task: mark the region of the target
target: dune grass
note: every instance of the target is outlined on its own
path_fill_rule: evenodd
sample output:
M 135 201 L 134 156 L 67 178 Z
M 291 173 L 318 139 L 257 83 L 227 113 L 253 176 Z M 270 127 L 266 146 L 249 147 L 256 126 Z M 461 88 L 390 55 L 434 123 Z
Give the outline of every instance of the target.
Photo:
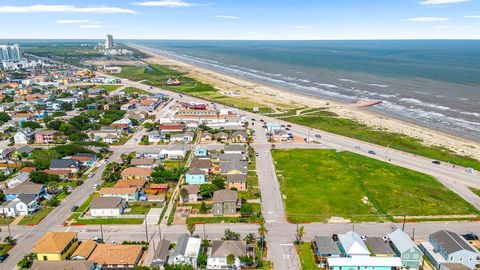
M 331 217 L 337 216 L 356 221 L 378 221 L 393 220 L 393 216 L 400 216 L 405 214 L 410 216 L 455 215 L 480 214 L 474 207 L 430 176 L 387 163 L 349 152 L 336 152 L 332 150 L 298 149 L 290 150 L 274 150 L 272 154 L 276 164 L 277 172 L 283 195 L 286 196 L 285 203 L 289 221 L 294 223 L 301 222 L 325 222 Z

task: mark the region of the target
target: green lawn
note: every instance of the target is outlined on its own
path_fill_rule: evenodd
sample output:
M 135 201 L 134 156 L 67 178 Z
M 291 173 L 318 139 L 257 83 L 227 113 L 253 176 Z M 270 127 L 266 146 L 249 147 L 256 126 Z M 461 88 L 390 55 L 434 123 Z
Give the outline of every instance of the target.
M 131 208 L 131 211 L 125 214 L 132 214 L 138 215 L 147 214 L 151 208 L 153 206 L 146 204 L 129 204 L 129 208 Z
M 7 244 L 3 243 L 1 244 L 0 245 L 0 255 L 3 255 L 9 251 L 12 247 L 12 245 Z
M 206 224 L 213 223 L 253 223 L 260 222 L 262 218 L 258 217 L 243 218 L 239 217 L 190 217 L 188 218 L 187 219 L 187 223 L 192 222 L 197 224 L 200 223 L 208 223 Z
M 15 218 L 7 217 L 0 217 L 0 225 L 7 225 L 11 223 L 14 219 Z
M 286 196 L 285 204 L 289 221 L 294 223 L 301 222 L 324 222 L 333 216 L 337 216 L 358 221 L 374 221 L 393 220 L 393 216 L 407 215 L 412 216 L 447 215 L 462 215 L 479 213 L 475 208 L 430 176 L 387 163 L 349 152 L 337 152 L 331 150 L 292 149 L 290 150 L 274 150 L 272 154 L 275 161 L 277 172 L 283 195 Z
M 303 270 L 317 269 L 318 267 L 315 261 L 312 248 L 311 247 L 309 242 L 303 242 L 300 250 L 300 246 L 297 244 L 295 244 L 295 247 Z
M 123 92 L 126 94 L 135 94 L 146 95 L 150 94 L 150 92 L 140 89 L 132 87 L 128 87 L 123 90 Z
M 480 161 L 470 157 L 458 155 L 448 149 L 436 146 L 427 146 L 423 144 L 421 140 L 404 135 L 383 131 L 375 130 L 365 125 L 355 121 L 339 117 L 327 111 L 321 111 L 307 115 L 286 117 L 281 119 L 287 121 L 341 135 L 384 146 L 388 146 L 395 149 L 430 158 L 452 163 L 466 167 L 471 167 L 480 170 Z
M 42 221 L 54 208 L 46 207 L 45 207 L 41 209 L 33 215 L 24 217 L 19 223 L 19 225 L 36 225 Z
M 97 88 L 102 88 L 104 89 L 108 92 L 112 92 L 116 90 L 122 86 L 123 85 L 96 85 Z

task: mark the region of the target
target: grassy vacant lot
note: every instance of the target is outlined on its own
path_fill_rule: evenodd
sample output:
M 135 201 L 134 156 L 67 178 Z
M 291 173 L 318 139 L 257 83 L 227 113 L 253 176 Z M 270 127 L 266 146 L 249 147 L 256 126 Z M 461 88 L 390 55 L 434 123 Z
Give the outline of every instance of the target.
M 326 222 L 332 215 L 358 221 L 372 221 L 393 220 L 393 216 L 400 216 L 405 214 L 410 216 L 451 215 L 479 214 L 475 208 L 430 176 L 380 161 L 349 152 L 336 152 L 332 150 L 293 149 L 291 150 L 273 150 L 273 155 L 283 194 L 287 197 L 285 202 L 288 218 L 291 222 Z
M 149 93 L 149 92 L 144 90 L 132 87 L 128 87 L 123 90 L 123 92 L 126 94 L 131 94 L 148 95 Z
M 368 142 L 389 147 L 414 154 L 448 162 L 466 167 L 471 167 L 480 170 L 480 161 L 469 157 L 458 155 L 447 149 L 441 147 L 425 146 L 422 141 L 408 136 L 384 131 L 375 130 L 365 125 L 349 119 L 341 118 L 330 112 L 320 110 L 320 111 L 304 115 L 298 116 L 282 117 L 282 119 L 288 121 L 310 127 L 319 129 Z
M 318 268 L 316 264 L 312 249 L 309 242 L 302 242 L 301 247 L 297 244 L 295 244 L 295 247 L 300 260 L 302 269 L 316 269 Z
M 120 85 L 96 85 L 97 88 L 101 88 L 108 92 L 112 92 L 116 90 L 122 86 Z
M 480 189 L 470 188 L 470 190 L 478 196 L 480 197 Z
M 259 107 L 261 112 L 270 112 L 271 109 L 262 104 L 256 102 L 252 99 L 226 96 L 222 94 L 216 89 L 213 86 L 199 82 L 191 78 L 185 77 L 183 74 L 168 67 L 153 64 L 146 67 L 138 67 L 124 66 L 121 73 L 117 74 L 117 76 L 136 81 L 142 81 L 147 84 L 178 92 L 183 93 L 219 103 L 246 110 L 252 111 L 254 107 Z M 182 85 L 178 86 L 170 86 L 166 85 L 167 78 L 178 78 L 182 81 Z
M 123 218 L 119 219 L 115 218 L 97 218 L 93 219 L 78 219 L 72 224 L 79 225 L 85 225 L 114 224 L 120 225 L 131 224 L 142 224 L 144 219 L 142 218 Z
M 46 207 L 43 208 L 38 211 L 38 212 L 31 216 L 27 216 L 22 219 L 19 223 L 19 225 L 36 225 L 42 221 L 54 208 Z

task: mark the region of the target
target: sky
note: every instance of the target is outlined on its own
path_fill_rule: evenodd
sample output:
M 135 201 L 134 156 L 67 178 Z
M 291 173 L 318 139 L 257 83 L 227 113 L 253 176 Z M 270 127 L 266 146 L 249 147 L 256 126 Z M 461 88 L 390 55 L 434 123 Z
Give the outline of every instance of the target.
M 260 40 L 313 40 L 336 39 L 480 39 L 480 0 L 115 0 L 72 0 L 68 1 L 50 0 L 0 0 L 0 19 L 2 23 L 0 38 L 5 39 L 29 38 L 34 39 L 101 39 L 109 32 L 117 39 L 237 39 Z

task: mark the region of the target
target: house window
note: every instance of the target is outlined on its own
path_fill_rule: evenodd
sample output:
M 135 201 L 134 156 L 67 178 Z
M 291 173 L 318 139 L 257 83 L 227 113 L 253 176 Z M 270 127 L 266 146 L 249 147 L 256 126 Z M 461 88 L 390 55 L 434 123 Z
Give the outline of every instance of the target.
M 410 258 L 409 254 L 404 254 L 404 259 L 409 259 Z
M 419 255 L 418 254 L 414 254 L 413 257 L 414 259 L 418 259 L 419 257 Z
M 43 256 L 43 260 L 47 261 L 48 259 L 48 257 L 47 256 Z

